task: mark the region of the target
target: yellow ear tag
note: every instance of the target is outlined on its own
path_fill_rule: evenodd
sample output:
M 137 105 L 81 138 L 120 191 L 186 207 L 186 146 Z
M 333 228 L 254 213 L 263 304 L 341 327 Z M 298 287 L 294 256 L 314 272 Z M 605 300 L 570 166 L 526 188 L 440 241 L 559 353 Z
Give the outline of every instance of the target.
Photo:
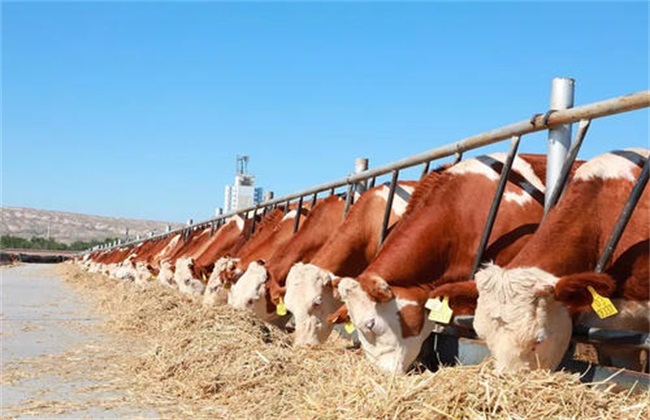
M 223 288 L 226 290 L 230 290 L 232 285 L 230 282 L 226 282 L 223 284 Z
M 598 316 L 602 319 L 612 316 L 618 313 L 617 309 L 615 307 L 609 298 L 604 297 L 598 294 L 594 288 L 588 285 L 588 291 L 592 294 L 593 300 L 591 306 Z
M 345 331 L 349 334 L 351 334 L 355 331 L 355 327 L 351 321 L 349 321 L 345 323 L 344 326 Z
M 156 275 L 152 275 L 151 278 L 155 280 L 159 277 Z
M 441 302 L 439 298 L 432 299 L 428 299 L 425 305 L 426 308 L 430 310 L 430 315 L 429 313 L 428 319 L 439 323 L 448 324 L 452 318 L 453 312 L 449 305 L 448 296 L 445 296 Z
M 287 310 L 282 298 L 279 298 L 279 299 L 278 303 L 276 307 L 276 311 L 277 315 L 282 316 L 286 315 L 287 314 Z
M 206 282 L 207 279 L 205 273 L 202 273 L 202 278 L 203 282 Z

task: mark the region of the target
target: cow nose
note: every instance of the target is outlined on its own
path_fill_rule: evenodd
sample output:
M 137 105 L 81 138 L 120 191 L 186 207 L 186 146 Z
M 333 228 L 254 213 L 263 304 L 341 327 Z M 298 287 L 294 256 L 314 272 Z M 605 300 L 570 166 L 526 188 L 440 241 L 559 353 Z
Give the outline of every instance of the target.
M 368 319 L 364 325 L 368 332 L 372 332 L 375 325 L 375 319 L 373 318 L 372 317 L 369 321 Z

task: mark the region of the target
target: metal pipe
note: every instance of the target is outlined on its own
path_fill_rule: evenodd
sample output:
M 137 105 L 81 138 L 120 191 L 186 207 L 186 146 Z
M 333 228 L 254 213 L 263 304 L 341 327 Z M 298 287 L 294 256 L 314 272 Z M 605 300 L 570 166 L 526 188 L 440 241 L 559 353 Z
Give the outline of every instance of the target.
M 295 221 L 293 231 L 294 234 L 298 231 L 302 208 L 303 203 L 303 199 L 302 195 L 299 199 L 298 203 L 297 212 L 295 219 Z
M 397 184 L 399 174 L 399 170 L 393 171 L 387 199 L 381 228 L 379 241 L 379 245 L 381 245 L 385 239 L 387 235 L 388 225 L 390 219 L 390 215 L 394 198 L 395 191 Z
M 256 222 L 257 209 L 253 211 L 251 226 L 250 231 L 250 232 L 251 237 L 254 232 L 255 232 Z
M 519 136 L 514 136 L 511 141 L 511 146 L 508 155 L 504 164 L 500 178 L 488 215 L 486 223 L 472 267 L 469 279 L 473 279 L 478 269 L 483 257 L 489 238 L 491 234 L 496 217 L 500 204 L 508 179 L 521 137 Z
M 368 169 L 368 164 L 369 160 L 366 158 L 356 158 L 354 166 L 354 173 L 357 174 L 364 172 Z M 360 195 L 366 190 L 367 186 L 367 180 L 364 180 L 357 183 L 355 189 Z
M 290 199 L 286 199 L 284 208 L 283 212 L 285 216 L 288 213 L 289 209 Z
M 349 211 L 350 206 L 353 204 L 353 198 L 354 194 L 353 191 L 353 184 L 349 183 L 346 195 L 346 200 L 343 217 L 344 219 L 346 218 Z
M 598 262 L 595 269 L 595 273 L 602 273 L 609 261 L 619 241 L 643 192 L 648 182 L 650 159 L 646 159 L 645 163 L 639 176 L 618 219 L 610 236 L 605 246 L 603 253 Z
M 372 177 L 372 178 L 368 187 L 370 189 L 375 187 L 376 183 L 376 177 Z
M 547 193 L 551 191 L 547 196 L 545 206 L 544 218 L 545 216 L 557 203 L 566 185 L 572 167 L 574 163 L 590 124 L 591 120 L 581 120 L 579 123 L 578 130 L 569 150 L 560 172 L 553 187 L 552 191 L 548 188 L 546 189 Z
M 562 124 L 549 129 L 548 134 L 548 153 L 546 177 L 546 191 L 553 191 L 569 149 L 571 142 L 571 132 L 572 128 L 571 124 Z M 559 77 L 553 79 L 551 84 L 550 105 L 547 116 L 552 115 L 552 112 L 568 109 L 573 107 L 574 100 L 575 80 L 570 78 Z M 545 210 L 547 212 L 550 207 L 548 200 L 550 196 L 546 195 Z
M 523 135 L 540 131 L 560 125 L 573 123 L 585 119 L 591 119 L 613 115 L 649 107 L 650 103 L 650 91 L 646 90 L 556 112 L 552 112 L 546 119 L 543 114 L 537 114 L 530 118 L 492 130 L 468 137 L 457 142 L 433 149 L 357 174 L 353 174 L 341 179 L 322 184 L 282 197 L 268 201 L 268 205 L 276 204 L 305 195 L 328 190 L 333 195 L 335 188 L 364 179 L 368 179 L 386 174 L 395 170 L 417 165 L 425 162 L 435 160 L 480 147 L 498 142 L 516 135 Z M 242 209 L 224 214 L 219 218 L 227 218 L 237 214 L 241 214 L 249 209 Z M 171 233 L 177 233 L 182 229 L 177 229 Z M 136 241 L 128 243 L 133 245 Z
M 315 206 L 317 202 L 317 197 L 318 193 L 314 193 L 312 199 L 311 205 L 311 209 L 313 209 Z
M 421 179 L 422 179 L 427 176 L 429 172 L 430 166 L 431 161 L 427 161 L 424 165 L 420 178 Z

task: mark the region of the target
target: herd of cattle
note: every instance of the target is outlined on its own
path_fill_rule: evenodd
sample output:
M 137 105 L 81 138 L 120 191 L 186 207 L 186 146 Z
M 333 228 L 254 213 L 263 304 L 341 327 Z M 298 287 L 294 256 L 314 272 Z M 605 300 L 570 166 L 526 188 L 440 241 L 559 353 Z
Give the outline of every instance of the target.
M 499 371 L 542 368 L 555 369 L 569 346 L 574 324 L 610 329 L 648 331 L 650 320 L 649 300 L 650 196 L 645 190 L 604 273 L 594 273 L 594 267 L 650 151 L 642 149 L 609 152 L 585 162 L 576 162 L 559 204 L 544 217 L 546 156 L 522 154 L 516 157 L 479 272 L 470 279 L 472 264 L 506 157 L 502 154 L 480 156 L 435 169 L 419 181 L 399 181 L 390 214 L 388 235 L 383 243 L 379 241 L 389 189 L 386 185 L 371 188 L 359 195 L 345 217 L 346 199 L 335 194 L 319 200 L 313 205 L 259 212 L 249 219 L 235 214 L 219 226 L 190 230 L 114 249 L 94 251 L 76 259 L 76 263 L 91 271 L 145 285 L 156 281 L 190 295 L 202 295 L 204 305 L 224 305 L 255 312 L 263 321 L 283 327 L 293 316 L 295 345 L 316 345 L 328 339 L 335 324 L 345 324 L 348 332 L 355 328 L 367 358 L 380 368 L 392 372 L 405 372 L 417 356 L 423 344 L 448 304 L 454 315 L 474 315 L 474 330 L 487 343 Z M 602 348 L 600 352 L 617 366 L 642 370 L 640 351 Z M 609 298 L 616 309 L 605 316 L 592 308 L 592 302 Z

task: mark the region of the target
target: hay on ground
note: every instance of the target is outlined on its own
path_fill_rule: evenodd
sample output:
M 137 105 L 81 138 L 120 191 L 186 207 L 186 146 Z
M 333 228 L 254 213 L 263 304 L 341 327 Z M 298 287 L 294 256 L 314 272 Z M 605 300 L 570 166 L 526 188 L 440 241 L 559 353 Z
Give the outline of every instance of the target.
M 589 418 L 649 418 L 648 393 L 617 393 L 609 386 L 596 387 L 581 383 L 575 374 L 538 371 L 520 375 L 496 376 L 488 363 L 477 366 L 444 368 L 439 371 L 396 377 L 380 373 L 365 359 L 361 350 L 348 349 L 345 342 L 335 339 L 320 347 L 309 349 L 292 349 L 290 336 L 272 327 L 267 327 L 252 315 L 223 307 L 206 309 L 197 301 L 154 283 L 146 288 L 114 281 L 100 275 L 90 274 L 70 265 L 61 265 L 60 270 L 67 282 L 89 297 L 107 318 L 106 328 L 116 337 L 141 343 L 144 349 L 137 353 L 118 348 L 110 349 L 115 358 L 103 360 L 105 364 L 115 364 L 113 385 L 128 390 L 128 403 L 159 410 L 162 415 L 171 417 L 208 416 L 226 418 L 269 418 L 273 417 L 310 418 L 538 418 L 542 417 Z

